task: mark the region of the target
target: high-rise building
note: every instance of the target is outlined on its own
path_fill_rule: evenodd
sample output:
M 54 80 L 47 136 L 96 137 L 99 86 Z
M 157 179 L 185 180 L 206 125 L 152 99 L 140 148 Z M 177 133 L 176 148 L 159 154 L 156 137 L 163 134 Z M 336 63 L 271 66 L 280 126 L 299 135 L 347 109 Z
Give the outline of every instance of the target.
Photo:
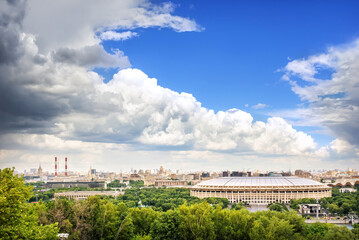
M 165 174 L 165 170 L 163 166 L 160 166 L 159 174 L 161 174 L 159 175 Z
M 42 175 L 43 170 L 42 169 L 41 164 L 40 162 L 39 167 L 37 171 L 37 174 L 40 175 Z
M 205 178 L 210 177 L 210 173 L 208 172 L 203 172 L 201 176 L 203 177 L 201 178 Z

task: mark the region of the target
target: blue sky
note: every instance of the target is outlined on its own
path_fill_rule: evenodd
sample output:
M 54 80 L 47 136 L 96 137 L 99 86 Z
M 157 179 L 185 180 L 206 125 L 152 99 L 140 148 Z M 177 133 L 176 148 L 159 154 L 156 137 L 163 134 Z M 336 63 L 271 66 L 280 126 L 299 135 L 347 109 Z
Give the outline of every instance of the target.
M 89 0 L 25 0 L 10 4 L 0 1 L 0 21 L 6 23 L 0 31 L 0 112 L 2 120 L 0 127 L 0 167 L 14 166 L 20 169 L 41 163 L 44 169 L 52 169 L 53 155 L 70 158 L 73 169 L 81 169 L 85 166 L 99 166 L 106 170 L 124 170 L 133 167 L 152 169 L 160 165 L 175 169 L 200 170 L 242 169 L 244 165 L 254 169 L 320 168 L 345 168 L 358 166 L 359 150 L 359 62 L 359 1 L 213 1 Z
M 157 78 L 160 85 L 178 92 L 186 92 L 190 93 L 207 108 L 217 111 L 235 108 L 241 109 L 251 113 L 258 120 L 264 120 L 276 110 L 293 108 L 302 103 L 297 95 L 291 91 L 288 82 L 281 80 L 282 72 L 276 71 L 281 69 L 292 59 L 299 59 L 325 51 L 330 46 L 351 42 L 359 36 L 359 29 L 357 24 L 359 20 L 359 1 L 229 1 L 224 4 L 219 4 L 215 1 L 171 1 L 176 5 L 175 14 L 193 19 L 205 29 L 200 32 L 187 32 L 179 33 L 167 28 L 161 29 L 156 28 L 138 29 L 139 36 L 125 41 L 104 41 L 102 44 L 109 53 L 113 48 L 121 49 L 128 56 L 133 67 L 141 69 L 151 77 Z M 304 127 L 296 126 L 297 129 L 310 132 L 321 145 L 329 144 L 333 137 L 316 133 L 317 127 Z M 100 71 L 107 79 L 111 79 L 115 69 Z M 264 109 L 252 109 L 258 103 L 269 105 Z M 157 4 L 164 1 L 152 1 Z

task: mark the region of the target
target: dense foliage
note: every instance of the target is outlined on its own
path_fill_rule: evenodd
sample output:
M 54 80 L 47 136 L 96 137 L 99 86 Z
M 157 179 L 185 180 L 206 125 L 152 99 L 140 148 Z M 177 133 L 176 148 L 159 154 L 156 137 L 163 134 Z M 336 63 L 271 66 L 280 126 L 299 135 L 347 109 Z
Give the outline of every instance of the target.
M 270 204 L 268 208 L 270 209 L 268 210 L 282 212 L 288 211 L 287 212 L 289 211 L 287 207 L 284 203 L 273 203 L 275 204 Z
M 61 232 L 70 232 L 70 239 L 179 239 L 296 239 L 359 239 L 358 233 L 352 232 L 347 228 L 329 224 L 305 224 L 304 219 L 293 212 L 264 211 L 250 212 L 244 208 L 239 210 L 223 209 L 219 205 L 213 206 L 206 202 L 191 204 L 193 205 L 184 204 L 176 208 L 164 212 L 156 211 L 152 207 L 136 208 L 127 207 L 123 202 L 116 204 L 110 200 L 97 197 L 91 197 L 82 201 L 71 201 L 67 199 L 60 199 L 47 203 L 37 203 L 37 212 L 39 221 L 43 224 L 47 224 L 57 222 Z
M 351 193 L 347 192 L 348 193 L 341 193 L 339 192 L 339 188 L 333 188 L 332 195 L 333 196 L 329 198 L 325 198 L 321 200 L 321 204 L 329 213 L 333 214 L 337 213 L 339 215 L 346 215 L 351 212 L 355 212 L 358 216 L 359 214 L 359 191 Z
M 124 195 L 118 197 L 116 202 L 124 202 L 127 206 L 132 207 L 142 206 L 145 207 L 152 207 L 157 211 L 166 211 L 170 209 L 173 209 L 187 202 L 189 204 L 199 203 L 203 201 L 206 201 L 211 204 L 218 204 L 223 207 L 227 207 L 229 203 L 228 199 L 218 198 L 211 198 L 200 200 L 199 198 L 190 196 L 190 190 L 186 188 L 157 188 L 151 187 L 149 188 L 137 188 L 127 189 Z
M 1 239 L 57 239 L 56 235 L 58 231 L 56 221 L 51 224 L 40 224 L 37 219 L 37 215 L 33 205 L 25 202 L 31 197 L 31 186 L 24 186 L 23 179 L 13 175 L 14 169 L 8 169 L 0 170 L 0 235 Z
M 136 180 L 130 180 L 129 183 L 130 186 L 133 187 L 137 188 L 139 187 L 143 187 L 144 185 L 144 181 L 140 180 L 134 181 Z
M 128 186 L 125 184 L 127 183 L 122 183 L 118 180 L 115 180 L 110 183 L 106 185 L 108 186 L 106 187 L 111 188 L 120 188 Z

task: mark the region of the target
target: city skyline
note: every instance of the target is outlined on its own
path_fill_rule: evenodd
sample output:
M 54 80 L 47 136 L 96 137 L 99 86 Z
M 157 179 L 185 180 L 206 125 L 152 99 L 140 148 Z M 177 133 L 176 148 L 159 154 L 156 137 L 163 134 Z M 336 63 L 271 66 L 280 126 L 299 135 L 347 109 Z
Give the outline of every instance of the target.
M 302 1 L 297 3 L 256 1 L 252 3 L 231 1 L 226 4 L 204 1 L 153 1 L 143 0 L 109 1 L 49 1 L 19 0 L 0 2 L 0 94 L 0 168 L 15 167 L 18 172 L 41 165 L 43 169 L 53 169 L 53 159 L 56 155 L 62 162 L 67 156 L 71 171 L 82 171 L 93 165 L 104 171 L 117 171 L 134 168 L 149 169 L 162 165 L 169 169 L 220 171 L 228 169 L 292 170 L 297 169 L 359 169 L 359 31 L 356 25 L 359 21 L 357 1 L 337 2 L 317 1 Z
M 261 169 L 244 168 L 242 169 L 215 169 L 211 170 L 205 169 L 191 169 L 187 170 L 179 169 L 171 169 L 164 166 L 154 166 L 151 168 L 142 168 L 139 166 L 128 169 L 115 169 L 107 170 L 101 169 L 101 166 L 89 166 L 80 170 L 72 170 L 65 161 L 62 161 L 56 157 L 56 161 L 52 163 L 52 168 L 47 169 L 43 169 L 43 168 L 40 162 L 38 166 L 29 166 L 21 171 L 19 169 L 15 169 L 15 172 L 21 174 L 50 175 L 56 177 L 55 173 L 57 172 L 58 175 L 67 178 L 66 172 L 71 175 L 75 174 L 87 174 L 92 171 L 99 173 L 132 174 L 142 174 L 146 173 L 153 174 L 157 174 L 163 171 L 169 174 L 178 174 L 201 173 L 221 173 L 225 172 L 232 173 L 230 172 L 255 173 L 274 173 L 289 174 L 293 174 L 298 171 L 310 173 L 316 173 L 314 174 L 329 172 L 351 172 L 355 174 L 358 170 L 354 168 L 340 169 L 312 169 L 308 168 L 279 170 L 277 169 L 267 169 L 269 170 Z

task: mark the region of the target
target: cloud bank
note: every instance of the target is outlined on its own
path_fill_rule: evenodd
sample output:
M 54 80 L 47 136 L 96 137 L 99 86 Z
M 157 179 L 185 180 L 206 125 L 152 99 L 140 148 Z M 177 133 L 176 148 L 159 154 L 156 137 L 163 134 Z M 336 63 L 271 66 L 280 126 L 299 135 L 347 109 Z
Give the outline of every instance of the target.
M 109 32 L 153 27 L 168 28 L 178 32 L 204 30 L 196 22 L 190 19 L 173 15 L 175 6 L 169 3 L 157 5 L 144 1 L 106 1 L 97 6 L 95 1 L 17 1 L 0 2 L 0 109 L 1 119 L 0 164 L 11 165 L 15 158 L 23 160 L 25 155 L 34 160 L 33 154 L 46 154 L 44 158 L 56 152 L 71 152 L 79 157 L 89 157 L 89 153 L 106 160 L 108 152 L 125 150 L 129 156 L 144 151 L 151 152 L 162 156 L 162 160 L 157 160 L 156 164 L 166 158 L 160 151 L 168 152 L 173 160 L 186 154 L 185 159 L 189 159 L 186 166 L 191 166 L 190 157 L 203 159 L 199 153 L 216 157 L 228 156 L 235 161 L 235 156 L 268 158 L 269 164 L 273 159 L 290 158 L 318 158 L 320 153 L 317 145 L 311 136 L 295 129 L 281 117 L 270 117 L 266 122 L 254 120 L 251 114 L 237 109 L 215 112 L 204 107 L 189 93 L 179 93 L 158 85 L 156 79 L 150 77 L 140 70 L 131 67 L 129 59 L 122 51 L 117 49 L 110 53 L 105 51 L 101 44 L 101 39 L 120 39 L 130 35 L 119 35 Z M 331 57 L 327 56 L 312 60 L 293 61 L 286 66 L 288 80 L 291 75 L 300 74 L 305 81 L 315 83 L 309 87 L 301 87 L 292 80 L 293 90 L 310 103 L 313 109 L 320 108 L 324 101 L 329 103 L 329 108 L 334 108 L 339 103 L 326 96 L 343 92 L 348 94 L 340 101 L 344 122 L 353 119 L 354 115 L 345 113 L 351 108 L 357 113 L 354 92 L 348 92 L 358 87 L 355 82 L 358 78 L 352 79 L 353 83 L 345 89 L 340 88 L 341 84 L 326 84 L 314 78 L 316 62 L 336 67 L 337 73 L 335 82 L 345 82 L 344 66 L 351 69 L 357 65 L 337 60 L 335 66 Z M 104 83 L 102 76 L 93 71 L 94 67 L 115 68 L 120 69 L 109 82 Z M 354 53 L 333 50 L 336 59 Z M 338 132 L 345 124 L 330 125 L 330 114 L 327 126 Z M 357 139 L 351 139 L 343 133 L 341 137 L 355 144 Z M 339 149 L 343 144 L 333 144 L 333 149 Z M 348 130 L 357 131 L 357 125 L 353 123 L 353 128 Z M 327 91 L 318 90 L 325 84 Z M 111 157 L 106 161 L 115 162 L 115 157 Z M 62 17 L 66 11 L 68 19 Z M 349 70 L 356 74 L 357 69 Z M 202 166 L 206 166 L 206 162 L 201 162 Z M 220 166 L 220 159 L 215 163 Z M 149 157 L 156 161 L 156 157 Z
M 351 43 L 335 47 L 330 47 L 327 52 L 322 54 L 311 56 L 305 59 L 300 59 L 294 60 L 288 63 L 284 70 L 285 72 L 284 79 L 289 81 L 292 87 L 292 91 L 299 96 L 302 101 L 306 104 L 305 107 L 292 111 L 283 112 L 279 115 L 292 119 L 302 125 L 313 126 L 320 126 L 331 135 L 337 138 L 326 148 L 338 154 L 350 154 L 354 157 L 358 157 L 359 141 L 359 126 L 358 122 L 359 116 L 359 39 Z

